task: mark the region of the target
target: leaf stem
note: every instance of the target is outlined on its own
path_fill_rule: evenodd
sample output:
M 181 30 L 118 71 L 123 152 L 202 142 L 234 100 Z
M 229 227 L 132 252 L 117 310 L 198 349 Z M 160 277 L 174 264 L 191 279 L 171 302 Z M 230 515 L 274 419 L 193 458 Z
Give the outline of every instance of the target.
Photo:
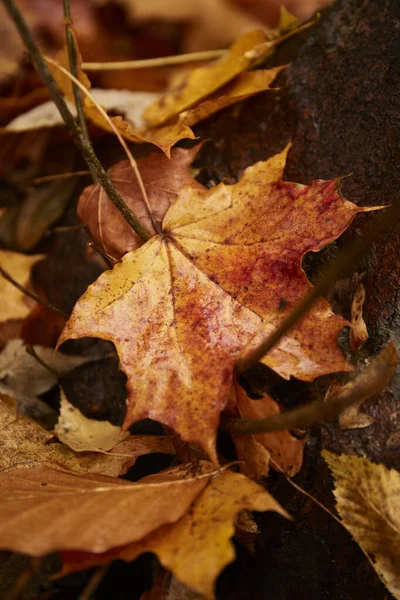
M 70 0 L 63 0 L 64 16 L 66 20 L 65 30 L 71 74 L 77 78 L 77 73 L 76 54 L 74 41 L 70 26 L 72 22 L 70 7 Z M 72 82 L 73 91 L 74 95 L 78 121 L 81 129 L 82 134 L 87 141 L 89 141 L 89 136 L 85 116 L 83 110 L 81 95 L 79 88 Z
M 352 405 L 361 403 L 368 398 L 381 391 L 385 386 L 389 384 L 395 372 L 397 363 L 397 353 L 394 345 L 391 341 L 371 362 L 369 366 L 353 381 L 342 389 L 337 395 L 326 401 L 316 401 L 285 412 L 262 419 L 242 419 L 227 417 L 223 417 L 221 424 L 222 428 L 231 432 L 245 435 L 300 428 L 331 421 L 337 417 L 347 408 Z
M 2 0 L 3 4 L 8 12 L 28 50 L 36 70 L 48 88 L 51 97 L 58 109 L 70 133 L 72 139 L 80 151 L 91 172 L 127 222 L 143 241 L 150 239 L 151 235 L 135 214 L 125 202 L 108 177 L 89 141 L 84 138 L 77 128 L 74 118 L 67 105 L 31 34 L 23 17 L 13 0 Z
M 61 310 L 41 298 L 20 284 L 6 271 L 0 266 L 0 276 L 1 276 L 15 287 L 24 294 L 32 299 L 39 304 L 51 310 L 57 314 L 63 317 L 68 319 L 69 315 L 65 313 Z
M 229 51 L 224 49 L 219 50 L 213 50 L 155 58 L 148 59 L 112 62 L 104 62 L 100 63 L 96 62 L 85 62 L 81 65 L 84 70 L 94 70 L 99 71 L 112 70 L 135 69 L 154 67 L 158 67 L 207 60 L 211 60 L 219 58 L 225 55 Z

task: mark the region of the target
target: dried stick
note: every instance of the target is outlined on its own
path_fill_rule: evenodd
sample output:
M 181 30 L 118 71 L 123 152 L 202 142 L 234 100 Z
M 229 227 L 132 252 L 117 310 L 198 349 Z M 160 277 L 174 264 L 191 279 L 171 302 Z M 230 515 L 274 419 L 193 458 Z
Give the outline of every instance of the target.
M 300 428 L 333 420 L 347 407 L 362 402 L 380 391 L 389 384 L 395 372 L 397 364 L 397 353 L 394 343 L 390 342 L 371 362 L 369 366 L 355 379 L 341 389 L 338 394 L 326 402 L 316 401 L 265 419 L 249 419 L 223 418 L 221 424 L 222 428 L 236 434 L 241 434 L 245 435 Z
M 72 23 L 70 7 L 70 4 L 69 0 L 63 0 L 64 16 L 67 22 L 65 28 L 69 60 L 70 68 L 71 72 L 74 77 L 77 77 L 77 69 L 75 45 L 72 33 L 70 29 L 69 23 Z M 87 141 L 90 141 L 85 116 L 83 110 L 82 101 L 80 91 L 74 83 L 72 84 L 78 121 L 81 129 L 82 134 Z
M 91 145 L 80 133 L 76 125 L 75 120 L 66 103 L 32 36 L 22 15 L 13 0 L 1 0 L 16 27 L 31 57 L 32 63 L 48 89 L 52 99 L 56 105 L 70 133 L 72 139 L 80 151 L 90 170 L 127 222 L 143 241 L 147 241 L 151 236 L 145 227 L 119 194 L 105 172 Z
M 24 294 L 39 304 L 51 310 L 57 314 L 67 319 L 69 318 L 69 315 L 65 313 L 61 310 L 41 298 L 20 284 L 6 271 L 0 266 L 0 276 L 1 276 L 15 287 Z
M 81 67 L 85 70 L 103 71 L 110 70 L 139 69 L 153 67 L 160 67 L 191 62 L 195 62 L 207 60 L 213 60 L 223 56 L 229 51 L 224 49 L 219 50 L 212 50 L 185 54 L 147 59 L 113 62 L 84 62 Z

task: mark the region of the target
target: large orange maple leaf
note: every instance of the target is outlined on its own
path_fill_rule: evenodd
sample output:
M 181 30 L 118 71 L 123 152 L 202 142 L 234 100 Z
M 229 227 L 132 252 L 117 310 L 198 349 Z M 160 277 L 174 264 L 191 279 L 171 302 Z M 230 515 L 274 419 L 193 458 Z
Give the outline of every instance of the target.
M 300 265 L 306 251 L 316 251 L 339 236 L 348 226 L 356 214 L 364 210 L 341 197 L 338 191 L 338 180 L 313 182 L 311 186 L 282 182 L 282 176 L 288 149 L 246 170 L 236 185 L 221 184 L 208 191 L 193 187 L 183 189 L 164 217 L 161 234 L 156 235 L 140 248 L 126 254 L 113 269 L 102 274 L 79 300 L 59 340 L 59 344 L 68 339 L 92 336 L 113 341 L 118 351 L 121 367 L 127 376 L 128 399 L 124 428 L 148 416 L 175 429 L 183 439 L 200 444 L 212 459 L 216 461 L 215 440 L 220 414 L 226 405 L 236 360 L 245 347 L 261 327 L 268 332 L 312 286 Z M 262 361 L 284 377 L 294 376 L 307 381 L 329 372 L 352 370 L 337 347 L 337 336 L 346 321 L 333 313 L 327 301 L 321 298 L 313 308 L 276 346 Z

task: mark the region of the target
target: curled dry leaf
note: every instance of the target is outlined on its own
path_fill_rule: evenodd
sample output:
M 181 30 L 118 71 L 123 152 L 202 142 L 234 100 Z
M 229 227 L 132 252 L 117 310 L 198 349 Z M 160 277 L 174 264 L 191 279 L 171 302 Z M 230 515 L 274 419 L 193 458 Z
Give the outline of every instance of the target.
M 105 564 L 116 558 L 131 561 L 144 552 L 152 552 L 156 554 L 162 565 L 183 583 L 208 598 L 214 598 L 214 586 L 216 578 L 225 566 L 235 559 L 234 547 L 231 541 L 233 535 L 236 515 L 242 510 L 268 511 L 272 510 L 286 517 L 290 517 L 271 495 L 259 485 L 241 474 L 225 471 L 213 478 L 198 497 L 191 508 L 175 524 L 165 525 L 139 542 L 115 549 L 107 554 L 100 555 L 77 553 L 61 553 L 64 565 L 63 573 L 83 569 L 98 564 Z
M 128 441 L 118 444 L 110 454 L 92 453 L 78 454 L 64 444 L 56 442 L 52 433 L 45 430 L 40 425 L 17 412 L 15 403 L 12 399 L 0 394 L 0 427 L 2 434 L 0 441 L 0 471 L 4 472 L 19 469 L 27 469 L 42 467 L 78 473 L 97 473 L 114 477 L 124 473 L 132 466 L 138 456 L 154 452 L 175 453 L 168 438 L 164 438 L 153 436 L 139 436 L 133 437 Z
M 159 126 L 173 117 L 190 108 L 229 82 L 252 65 L 255 61 L 253 57 L 247 57 L 248 52 L 260 46 L 266 42 L 266 33 L 261 30 L 255 30 L 245 34 L 234 43 L 228 53 L 220 59 L 209 65 L 192 70 L 184 81 L 180 83 L 179 87 L 168 92 L 146 109 L 144 113 L 144 117 L 147 124 L 152 127 Z
M 371 556 L 374 566 L 377 572 L 395 598 L 400 599 L 400 473 L 392 469 L 388 469 L 382 464 L 374 464 L 366 459 L 348 455 L 336 455 L 323 450 L 323 455 L 333 474 L 335 482 L 334 494 L 337 502 L 337 509 L 345 526 L 350 532 L 359 545 Z
M 293 476 L 300 471 L 303 459 L 303 452 L 307 437 L 299 440 L 288 431 L 279 431 L 275 432 L 265 433 L 250 436 L 233 435 L 239 458 L 245 461 L 244 472 L 248 475 L 255 473 L 253 476 L 263 476 L 268 474 L 269 461 L 266 460 L 265 453 L 266 451 L 272 460 L 271 466 L 280 469 L 289 476 Z M 278 403 L 268 396 L 255 400 L 249 398 L 244 389 L 236 385 L 237 406 L 240 417 L 244 418 L 261 419 L 281 413 Z
M 2 299 L 0 309 L 0 322 L 23 319 L 30 313 L 35 303 L 13 285 L 0 275 L 0 295 Z M 5 250 L 0 250 L 0 266 L 4 268 L 13 278 L 18 283 L 24 287 L 29 287 L 32 266 L 44 258 L 44 255 L 27 255 Z
M 176 467 L 164 478 L 161 471 L 159 481 L 154 475 L 150 483 L 145 480 L 135 483 L 95 474 L 80 475 L 76 473 L 56 470 L 45 467 L 35 467 L 28 469 L 16 469 L 0 473 L 0 509 L 2 517 L 0 525 L 0 547 L 33 556 L 39 556 L 59 550 L 81 550 L 97 553 L 105 552 L 111 548 L 140 540 L 163 525 L 175 522 L 186 512 L 196 497 L 206 485 L 213 472 L 206 462 L 200 475 L 192 475 L 193 465 Z
M 351 307 L 351 317 L 350 340 L 350 345 L 353 352 L 357 352 L 362 346 L 368 338 L 368 332 L 366 324 L 363 318 L 363 306 L 365 299 L 365 289 L 362 283 L 360 283 L 355 290 Z
M 339 415 L 339 425 L 344 429 L 365 427 L 373 423 L 374 419 L 365 414 L 360 412 L 360 408 L 367 399 L 377 394 L 385 387 L 389 385 L 396 372 L 398 361 L 398 354 L 394 342 L 390 342 L 369 364 L 366 368 L 353 379 L 347 383 L 343 385 L 336 383 L 331 385 L 325 397 L 325 402 L 331 402 L 339 399 L 353 396 L 356 394 L 359 398 L 358 402 L 347 408 Z
M 172 151 L 170 161 L 164 154 L 153 152 L 148 157 L 137 160 L 138 166 L 147 194 L 152 213 L 150 216 L 144 200 L 134 171 L 128 160 L 118 163 L 110 170 L 109 175 L 116 189 L 150 232 L 155 234 L 155 224 L 159 227 L 168 208 L 176 199 L 180 190 L 187 185 L 200 189 L 205 189 L 202 185 L 196 182 L 190 172 L 190 166 L 201 146 L 190 149 L 177 148 Z M 107 253 L 115 258 L 119 258 L 125 253 L 138 247 L 141 243 L 137 235 L 126 222 L 99 184 L 95 184 L 86 188 L 80 197 L 78 205 L 78 214 L 82 221 L 89 227 L 91 235 L 98 246 L 104 249 Z
M 128 403 L 124 429 L 140 419 L 150 417 L 175 429 L 184 440 L 197 443 L 216 461 L 215 438 L 220 414 L 226 404 L 232 381 L 234 362 L 265 321 L 264 330 L 273 330 L 277 324 L 308 291 L 311 285 L 301 267 L 302 258 L 307 251 L 316 251 L 340 235 L 362 209 L 342 198 L 337 190 L 337 181 L 314 181 L 311 187 L 283 182 L 282 175 L 288 149 L 247 169 L 238 183 L 231 186 L 222 184 L 211 190 L 188 188 L 182 190 L 164 218 L 161 235 L 155 236 L 137 250 L 129 253 L 113 269 L 102 274 L 79 300 L 59 340 L 59 344 L 68 339 L 92 336 L 114 341 L 119 355 L 121 367 L 127 375 Z M 313 308 L 276 346 L 262 361 L 284 377 L 294 376 L 309 381 L 322 374 L 353 369 L 344 359 L 337 345 L 337 335 L 347 321 L 333 314 L 327 301 L 321 298 Z
M 85 417 L 78 408 L 74 407 L 67 399 L 63 390 L 60 388 L 60 414 L 55 429 L 58 439 L 76 452 L 91 451 L 108 451 L 126 438 L 130 434 L 121 435 L 121 427 L 113 425 L 107 421 L 101 421 Z
M 282 66 L 267 70 L 259 70 L 241 73 L 232 83 L 228 84 L 212 96 L 191 109 L 181 113 L 179 117 L 180 122 L 188 126 L 192 126 L 202 120 L 207 118 L 218 111 L 230 105 L 245 99 L 260 92 L 270 89 L 270 85 L 283 68 Z

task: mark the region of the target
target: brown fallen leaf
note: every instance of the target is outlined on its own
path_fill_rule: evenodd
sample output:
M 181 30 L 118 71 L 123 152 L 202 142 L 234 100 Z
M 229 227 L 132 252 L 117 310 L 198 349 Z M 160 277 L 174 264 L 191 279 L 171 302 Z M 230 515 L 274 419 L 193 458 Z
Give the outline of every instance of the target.
M 17 412 L 15 401 L 0 393 L 0 427 L 2 434 L 0 441 L 0 472 L 6 472 L 18 469 L 30 469 L 38 467 L 43 467 L 65 471 L 72 471 L 79 474 L 90 473 L 96 473 L 113 477 L 123 474 L 132 466 L 138 456 L 155 452 L 160 452 L 174 454 L 174 450 L 168 438 L 153 436 L 136 436 L 115 446 L 109 454 L 91 452 L 77 453 L 62 443 L 57 443 L 52 433 L 44 429 L 37 423 Z
M 273 497 L 259 485 L 241 474 L 225 471 L 211 479 L 205 488 L 195 501 L 192 507 L 175 524 L 165 525 L 139 542 L 131 544 L 102 555 L 62 552 L 64 566 L 62 574 L 100 564 L 106 564 L 116 558 L 131 561 L 144 552 L 154 552 L 164 567 L 170 571 L 181 582 L 210 599 L 214 598 L 214 587 L 216 578 L 225 566 L 234 560 L 235 554 L 231 538 L 234 533 L 235 516 L 242 510 L 274 511 L 286 517 L 290 517 Z
M 367 427 L 373 423 L 375 419 L 366 414 L 360 412 L 361 405 L 369 398 L 377 394 L 390 383 L 396 372 L 398 361 L 398 354 L 394 342 L 389 342 L 376 357 L 374 357 L 361 373 L 344 385 L 334 382 L 329 388 L 325 397 L 325 402 L 329 402 L 341 398 L 349 397 L 355 393 L 359 394 L 359 401 L 346 409 L 339 415 L 339 424 L 342 429 L 349 429 Z
M 262 91 L 269 89 L 271 84 L 284 67 L 280 66 L 267 70 L 258 70 L 241 73 L 232 83 L 228 84 L 213 95 L 193 108 L 180 113 L 179 121 L 188 126 L 192 126 L 202 120 L 207 118 L 216 112 L 230 105 L 243 100 Z
M 344 524 L 356 541 L 370 556 L 375 569 L 393 596 L 399 600 L 400 596 L 400 473 L 392 469 L 388 469 L 382 464 L 374 464 L 366 459 L 348 455 L 336 455 L 323 450 L 323 455 L 334 476 L 335 484 L 334 494 L 336 499 L 336 506 Z
M 251 478 L 257 478 L 267 476 L 269 472 L 271 453 L 251 435 L 242 436 L 240 435 L 232 434 L 232 438 L 234 443 L 238 459 L 240 462 L 240 471 L 247 476 Z
M 310 186 L 282 182 L 282 175 L 288 149 L 266 161 L 258 163 L 247 169 L 238 183 L 231 186 L 222 184 L 208 191 L 190 187 L 182 190 L 164 218 L 161 235 L 155 236 L 137 250 L 129 253 L 112 270 L 102 274 L 79 300 L 59 340 L 59 344 L 68 339 L 92 336 L 114 341 L 119 355 L 121 367 L 127 375 L 128 405 L 124 430 L 138 420 L 149 417 L 168 425 L 180 434 L 183 440 L 197 443 L 216 461 L 215 438 L 220 414 L 226 404 L 232 380 L 234 364 L 245 346 L 261 327 L 272 329 L 312 287 L 301 267 L 302 258 L 307 251 L 317 251 L 343 232 L 357 213 L 364 210 L 343 199 L 337 191 L 337 181 L 316 181 Z M 346 322 L 340 317 L 333 314 L 327 301 L 321 298 L 311 311 L 275 347 L 262 361 L 284 377 L 294 376 L 307 381 L 325 373 L 353 369 L 344 359 L 337 345 L 337 335 Z
M 157 20 L 175 23 L 187 23 L 189 27 L 183 41 L 184 52 L 194 52 L 200 50 L 219 48 L 223 48 L 230 44 L 246 31 L 261 27 L 262 23 L 227 0 L 203 0 L 199 2 L 194 2 L 190 0 L 171 0 L 167 3 L 162 0 L 153 0 L 149 3 L 144 0 L 118 0 L 118 3 L 125 7 L 129 18 L 134 24 Z M 105 0 L 94 0 L 101 3 Z
M 128 160 L 119 162 L 110 170 L 109 175 L 114 185 L 125 201 L 134 211 L 151 233 L 156 234 L 154 223 L 160 228 L 163 217 L 170 205 L 176 200 L 178 193 L 184 186 L 189 185 L 199 189 L 205 189 L 201 184 L 197 183 L 190 172 L 190 166 L 201 146 L 190 149 L 179 148 L 172 150 L 171 159 L 160 153 L 153 152 L 148 157 L 137 160 L 138 166 L 152 211 L 150 216 L 146 206 L 134 171 Z M 89 227 L 91 235 L 98 246 L 104 249 L 106 253 L 116 258 L 120 258 L 125 253 L 138 247 L 141 243 L 137 235 L 126 222 L 99 184 L 95 184 L 86 188 L 80 197 L 78 205 L 78 214 L 82 221 Z
M 288 431 L 279 431 L 248 436 L 234 435 L 234 441 L 239 453 L 239 457 L 245 461 L 245 468 L 249 469 L 254 472 L 256 476 L 268 475 L 268 462 L 263 460 L 262 450 L 267 451 L 273 461 L 271 466 L 280 469 L 289 476 L 293 476 L 300 471 L 302 465 L 304 446 L 308 437 L 299 440 Z M 278 403 L 268 396 L 253 401 L 241 386 L 236 385 L 237 408 L 241 418 L 256 418 L 261 419 L 281 413 Z M 249 454 L 249 466 L 247 462 L 247 450 Z M 254 449 L 254 442 L 258 445 Z M 246 474 L 251 475 L 246 469 Z M 266 471 L 261 471 L 267 467 Z
M 136 483 L 95 474 L 80 475 L 76 473 L 57 470 L 46 467 L 34 467 L 27 469 L 16 469 L 0 473 L 0 510 L 2 517 L 0 525 L 0 547 L 33 556 L 41 556 L 51 552 L 63 550 L 80 550 L 97 553 L 105 552 L 111 548 L 140 540 L 163 525 L 175 522 L 185 513 L 196 497 L 206 485 L 213 472 L 206 462 L 200 474 L 192 475 L 193 465 L 183 465 L 170 470 L 167 477 L 161 471 L 159 479 L 153 475 L 151 481 L 142 480 Z
M 0 322 L 11 320 L 24 319 L 36 304 L 31 300 L 22 292 L 5 279 L 0 276 L 0 295 L 2 299 L 0 310 Z M 44 255 L 27 255 L 5 250 L 0 250 L 0 266 L 4 268 L 17 282 L 24 287 L 29 287 L 31 268 L 38 262 L 44 258 Z
M 16 339 L 8 342 L 0 354 L 0 392 L 11 396 L 17 400 L 19 410 L 28 416 L 37 417 L 36 410 L 39 406 L 48 407 L 36 397 L 47 391 L 57 383 L 58 377 L 91 360 L 87 357 L 72 356 L 63 354 L 55 355 L 53 349 L 34 346 L 34 351 L 37 357 L 46 364 L 47 368 L 27 352 L 25 345 L 22 340 Z
M 350 345 L 353 352 L 357 352 L 363 345 L 368 338 L 368 332 L 366 324 L 363 318 L 363 307 L 365 299 L 365 289 L 362 283 L 360 283 L 355 290 L 352 302 L 351 309 Z
M 67 399 L 63 390 L 60 387 L 60 412 L 57 424 L 54 429 L 59 440 L 76 452 L 93 451 L 107 451 L 126 439 L 129 434 L 122 434 L 121 427 L 114 425 L 107 421 L 101 421 L 85 417 L 78 408 L 74 407 Z

